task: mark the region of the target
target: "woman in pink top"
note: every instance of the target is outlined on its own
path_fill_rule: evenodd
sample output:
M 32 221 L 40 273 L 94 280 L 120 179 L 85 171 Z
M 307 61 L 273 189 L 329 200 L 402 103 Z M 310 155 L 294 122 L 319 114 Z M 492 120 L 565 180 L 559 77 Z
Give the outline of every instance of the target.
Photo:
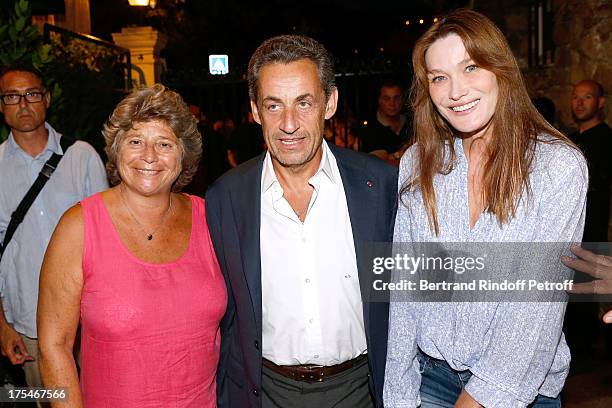
M 108 160 L 107 168 L 113 188 L 85 199 L 64 214 L 51 240 L 41 272 L 38 320 L 42 376 L 46 387 L 64 387 L 68 389 L 70 407 L 166 407 L 216 407 L 215 376 L 219 356 L 220 338 L 219 323 L 225 311 L 227 298 L 225 284 L 209 237 L 203 199 L 178 193 L 192 178 L 201 154 L 201 138 L 194 119 L 179 95 L 159 85 L 133 92 L 120 103 L 104 127 Z M 82 358 L 80 386 L 72 350 L 79 322 L 82 327 Z

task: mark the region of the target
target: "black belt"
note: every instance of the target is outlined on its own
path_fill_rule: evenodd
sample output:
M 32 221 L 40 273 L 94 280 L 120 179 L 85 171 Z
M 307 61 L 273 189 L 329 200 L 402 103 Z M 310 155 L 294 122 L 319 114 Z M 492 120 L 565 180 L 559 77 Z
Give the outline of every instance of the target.
M 330 366 L 312 365 L 290 365 L 280 366 L 264 358 L 263 361 L 263 365 L 273 371 L 283 376 L 297 381 L 314 382 L 323 382 L 326 377 L 332 376 L 341 373 L 358 365 L 367 359 L 367 355 L 365 354 L 354 359 L 335 365 Z

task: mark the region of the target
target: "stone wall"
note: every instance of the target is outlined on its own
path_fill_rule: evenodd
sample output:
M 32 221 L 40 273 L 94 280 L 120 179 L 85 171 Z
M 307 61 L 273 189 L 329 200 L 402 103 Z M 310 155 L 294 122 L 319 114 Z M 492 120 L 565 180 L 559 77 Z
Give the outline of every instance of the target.
M 553 38 L 555 45 L 554 65 L 550 66 L 525 70 L 525 78 L 532 95 L 543 95 L 553 100 L 557 108 L 558 123 L 564 128 L 576 128 L 571 116 L 570 101 L 572 85 L 583 79 L 594 79 L 602 84 L 607 94 L 606 122 L 612 125 L 612 0 L 553 0 L 554 26 Z M 517 54 L 524 56 L 527 50 L 516 50 Z M 514 17 L 508 15 L 507 20 Z
M 563 130 L 568 131 L 577 127 L 571 118 L 570 102 L 572 85 L 583 79 L 594 79 L 601 83 L 606 91 L 607 100 L 606 115 L 606 122 L 612 125 L 612 0 L 553 0 L 552 6 L 554 23 L 553 39 L 555 46 L 553 65 L 535 68 L 528 68 L 529 54 L 529 0 L 474 0 L 473 4 L 475 9 L 486 15 L 494 21 L 504 33 L 524 74 L 531 96 L 545 96 L 554 101 L 557 109 L 557 125 Z

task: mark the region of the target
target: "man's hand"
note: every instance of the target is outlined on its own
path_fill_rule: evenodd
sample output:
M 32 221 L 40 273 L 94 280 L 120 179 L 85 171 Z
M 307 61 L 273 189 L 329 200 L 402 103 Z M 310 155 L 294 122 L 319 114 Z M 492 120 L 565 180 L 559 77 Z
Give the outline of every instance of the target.
M 472 398 L 468 392 L 464 389 L 461 393 L 456 402 L 454 406 L 456 408 L 483 408 L 476 400 Z
M 0 333 L 1 351 L 4 356 L 7 356 L 13 365 L 22 364 L 26 361 L 34 361 L 33 357 L 29 355 L 28 351 L 20 335 L 14 330 L 10 324 L 3 322 L 0 326 Z
M 603 255 L 599 255 L 578 246 L 572 246 L 571 250 L 579 259 L 562 256 L 561 260 L 565 265 L 576 270 L 587 274 L 597 279 L 589 282 L 574 284 L 573 288 L 568 292 L 578 294 L 612 294 L 612 257 Z M 612 323 L 612 309 L 603 316 L 603 321 L 607 323 Z

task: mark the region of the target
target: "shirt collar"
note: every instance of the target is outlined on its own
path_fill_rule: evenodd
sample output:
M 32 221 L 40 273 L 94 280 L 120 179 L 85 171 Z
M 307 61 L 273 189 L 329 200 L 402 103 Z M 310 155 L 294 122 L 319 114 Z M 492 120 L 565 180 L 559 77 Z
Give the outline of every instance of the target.
M 333 183 L 337 183 L 337 176 L 333 170 L 333 166 L 331 162 L 332 153 L 324 139 L 322 142 L 322 158 L 318 169 L 310 179 L 311 180 L 319 176 L 319 174 L 324 174 Z M 271 188 L 274 184 L 279 183 L 273 167 L 270 153 L 268 151 L 265 156 L 262 174 L 261 190 L 262 194 Z
M 45 148 L 39 155 L 43 155 L 45 152 L 50 151 L 57 154 L 63 154 L 59 141 L 61 136 L 52 126 L 45 122 L 45 127 L 48 132 L 48 139 Z M 7 153 L 12 155 L 19 151 L 21 151 L 25 154 L 23 150 L 17 143 L 14 138 L 12 130 L 9 134 L 7 146 Z

